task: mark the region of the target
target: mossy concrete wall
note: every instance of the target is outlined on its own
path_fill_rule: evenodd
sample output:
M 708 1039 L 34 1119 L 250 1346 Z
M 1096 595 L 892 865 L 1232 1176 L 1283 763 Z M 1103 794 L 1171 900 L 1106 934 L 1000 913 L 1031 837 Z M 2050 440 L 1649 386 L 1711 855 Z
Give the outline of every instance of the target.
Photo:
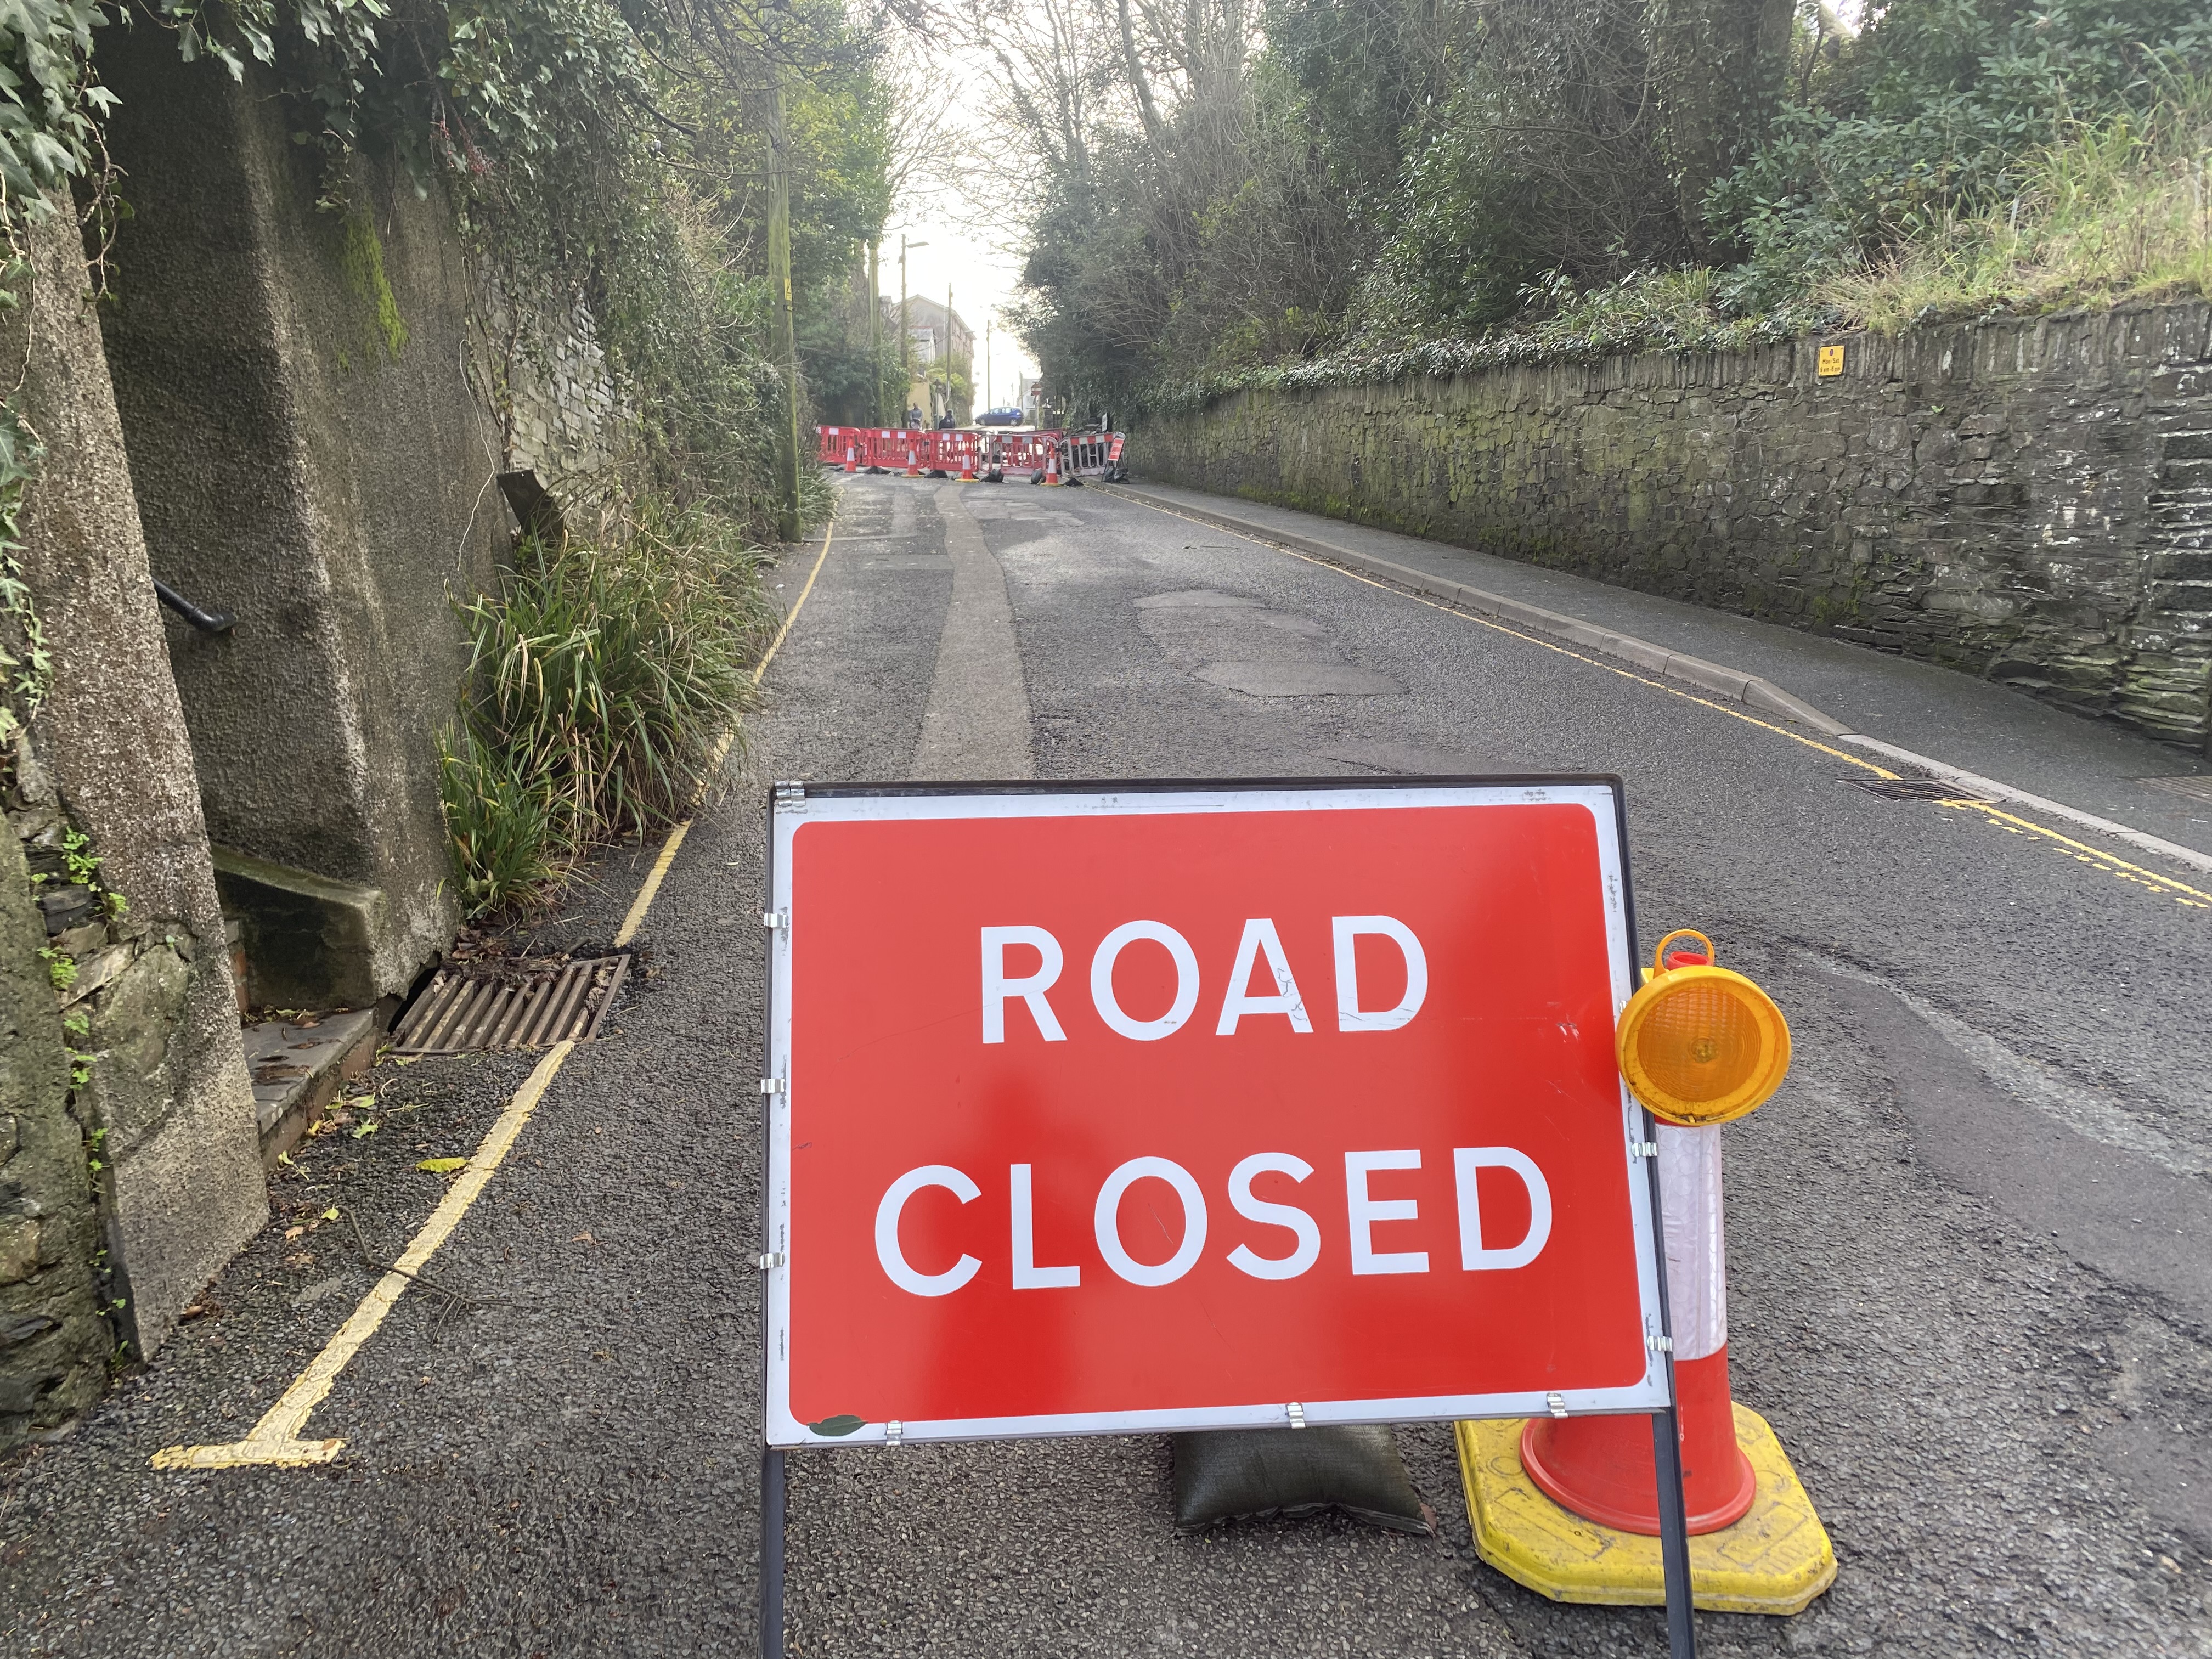
M 1376 385 L 1237 393 L 1145 423 L 1130 453 L 1140 476 L 1367 522 L 1843 637 L 1983 675 L 2195 748 L 2206 744 L 2212 677 L 2212 307 L 2198 303 L 1937 327 L 1893 338 L 1804 339 L 1725 354 L 1647 354 Z M 1820 376 L 1817 349 L 1843 344 L 1843 373 Z
M 292 140 L 300 117 L 252 65 L 241 86 L 216 62 L 182 64 L 165 31 L 137 28 L 102 40 L 102 77 L 120 98 L 106 134 L 132 212 L 118 229 L 106 342 L 154 573 L 208 610 L 237 614 L 236 629 L 216 636 L 167 619 L 169 650 L 192 739 L 210 837 L 255 878 L 235 879 L 221 857 L 226 906 L 243 915 L 256 1002 L 299 1007 L 363 1006 L 400 992 L 450 941 L 455 920 L 438 796 L 437 736 L 453 720 L 467 642 L 450 599 L 489 587 L 513 527 L 497 486 L 502 433 L 469 380 L 470 317 L 477 286 L 442 195 L 422 196 L 397 165 L 363 159 L 349 180 L 345 210 L 324 207 L 321 152 Z

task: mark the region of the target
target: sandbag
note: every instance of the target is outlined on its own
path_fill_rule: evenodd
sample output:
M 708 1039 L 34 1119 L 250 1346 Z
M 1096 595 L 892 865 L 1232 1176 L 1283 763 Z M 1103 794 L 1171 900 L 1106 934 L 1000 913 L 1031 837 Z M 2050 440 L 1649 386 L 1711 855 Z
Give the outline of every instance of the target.
M 1319 1425 L 1307 1428 L 1191 1431 L 1171 1435 L 1176 1528 L 1196 1532 L 1228 1520 L 1277 1516 L 1304 1516 L 1334 1507 L 1387 1529 L 1412 1533 L 1432 1534 L 1435 1518 L 1410 1486 L 1392 1429 L 1387 1425 Z

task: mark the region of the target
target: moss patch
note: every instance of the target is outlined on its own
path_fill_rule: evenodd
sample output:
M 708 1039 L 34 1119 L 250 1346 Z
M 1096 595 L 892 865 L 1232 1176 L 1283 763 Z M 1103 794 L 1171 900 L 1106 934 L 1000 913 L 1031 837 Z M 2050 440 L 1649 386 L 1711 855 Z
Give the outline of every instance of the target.
M 389 358 L 397 362 L 409 335 L 385 271 L 380 240 L 368 215 L 356 210 L 343 217 L 339 264 L 349 289 L 372 313 L 374 337 L 380 338 Z

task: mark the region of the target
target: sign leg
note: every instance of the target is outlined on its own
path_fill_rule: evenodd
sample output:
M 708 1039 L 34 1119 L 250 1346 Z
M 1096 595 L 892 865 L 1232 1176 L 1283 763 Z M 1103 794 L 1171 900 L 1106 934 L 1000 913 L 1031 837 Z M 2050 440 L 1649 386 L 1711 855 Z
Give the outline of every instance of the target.
M 781 1449 L 770 1448 L 763 1449 L 761 1486 L 761 1659 L 784 1659 L 785 1516 L 786 1510 L 785 1452 Z
M 1693 1611 L 1678 1414 L 1672 1406 L 1651 1417 L 1658 1489 L 1658 1504 L 1670 1659 L 1695 1659 L 1696 1645 L 1692 1617 Z M 1672 1394 L 1672 1356 L 1667 1360 Z

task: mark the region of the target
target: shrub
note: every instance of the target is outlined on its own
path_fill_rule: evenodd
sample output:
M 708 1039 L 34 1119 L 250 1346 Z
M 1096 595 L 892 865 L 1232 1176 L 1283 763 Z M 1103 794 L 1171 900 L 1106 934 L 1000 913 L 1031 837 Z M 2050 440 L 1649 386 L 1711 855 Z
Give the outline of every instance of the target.
M 506 753 L 486 744 L 465 724 L 441 741 L 441 796 L 462 912 L 468 918 L 517 906 L 543 890 L 554 876 L 547 803 L 532 781 L 516 775 Z
M 778 615 L 759 578 L 763 556 L 748 546 L 727 520 L 705 509 L 647 502 L 634 514 L 627 540 L 615 545 L 552 547 L 526 539 L 497 590 L 460 605 L 473 647 L 459 730 L 444 753 L 443 797 L 464 908 L 471 917 L 512 905 L 560 875 L 589 847 L 663 831 L 684 817 L 710 782 L 720 742 L 757 701 L 750 666 L 773 633 Z

